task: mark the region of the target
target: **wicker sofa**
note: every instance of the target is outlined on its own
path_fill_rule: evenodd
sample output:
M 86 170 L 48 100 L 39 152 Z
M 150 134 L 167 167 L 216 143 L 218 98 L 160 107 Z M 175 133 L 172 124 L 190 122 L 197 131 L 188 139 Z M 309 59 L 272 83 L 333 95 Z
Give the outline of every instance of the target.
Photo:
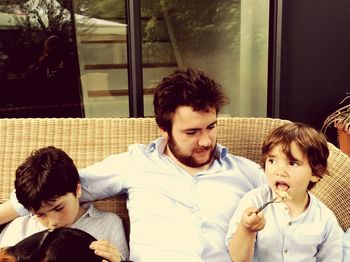
M 138 143 L 147 143 L 159 136 L 159 132 L 153 118 L 86 118 L 82 119 L 64 118 L 51 119 L 47 118 L 37 119 L 0 119 L 0 203 L 7 200 L 13 187 L 14 174 L 17 167 L 32 150 L 50 145 L 62 148 L 73 158 L 77 166 L 81 168 L 100 160 L 111 154 L 126 151 L 129 144 Z M 258 162 L 260 157 L 260 149 L 263 139 L 270 130 L 286 121 L 285 120 L 265 118 L 219 118 L 218 125 L 218 142 L 228 147 L 231 153 L 249 158 L 254 161 Z M 318 197 L 333 210 L 337 217 L 341 226 L 345 231 L 350 225 L 350 159 L 333 145 L 329 144 L 330 151 L 329 164 L 330 175 L 323 178 L 312 191 Z M 126 195 L 115 197 L 98 201 L 94 204 L 101 209 L 116 212 L 123 220 L 127 236 L 129 232 L 129 220 L 125 203 Z

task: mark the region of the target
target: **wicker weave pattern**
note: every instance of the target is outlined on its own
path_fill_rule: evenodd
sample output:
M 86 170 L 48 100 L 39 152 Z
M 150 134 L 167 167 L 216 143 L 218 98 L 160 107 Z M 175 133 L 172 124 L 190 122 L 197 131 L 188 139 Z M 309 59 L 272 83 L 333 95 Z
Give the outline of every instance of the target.
M 53 145 L 66 151 L 73 159 L 78 168 L 81 168 L 98 161 L 113 153 L 123 152 L 127 150 L 128 145 L 135 143 L 142 143 L 146 144 L 160 135 L 159 131 L 153 118 L 116 118 L 54 119 L 0 119 L 0 202 L 7 200 L 13 187 L 13 181 L 16 168 L 33 150 L 44 146 Z M 287 121 L 284 120 L 263 118 L 219 118 L 218 125 L 218 142 L 228 147 L 231 153 L 249 158 L 255 162 L 259 162 L 262 142 L 267 133 L 273 128 Z M 313 190 L 313 193 L 332 209 L 338 218 L 341 226 L 346 230 L 350 225 L 350 206 L 349 196 L 350 174 L 350 159 L 333 146 L 329 144 L 331 153 L 329 160 L 329 167 L 330 175 L 322 179 Z M 125 205 L 125 196 L 118 197 L 96 202 L 98 208 L 118 213 L 122 218 L 125 224 L 127 234 L 129 230 L 129 224 L 127 211 Z

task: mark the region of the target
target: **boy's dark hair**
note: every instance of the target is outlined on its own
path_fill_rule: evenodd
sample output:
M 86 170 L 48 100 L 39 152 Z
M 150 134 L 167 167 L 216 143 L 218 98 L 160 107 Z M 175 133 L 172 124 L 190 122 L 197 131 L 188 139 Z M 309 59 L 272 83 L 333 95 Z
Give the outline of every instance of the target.
M 155 118 L 158 126 L 167 132 L 170 132 L 172 127 L 172 117 L 176 109 L 180 106 L 188 106 L 192 107 L 194 111 L 203 111 L 208 112 L 211 107 L 215 107 L 217 115 L 220 110 L 221 106 L 228 102 L 228 99 L 221 86 L 203 72 L 197 69 L 189 68 L 178 69 L 173 73 L 163 79 L 156 88 L 154 99 Z
M 307 158 L 313 174 L 314 175 L 322 178 L 324 174 L 328 174 L 327 167 L 327 161 L 329 154 L 327 143 L 325 136 L 309 125 L 302 123 L 295 122 L 293 123 L 288 123 L 275 128 L 267 137 L 263 142 L 262 151 L 262 159 L 261 164 L 264 169 L 268 153 L 275 147 L 279 145 L 281 146 L 283 151 L 290 160 L 294 160 L 290 150 L 292 142 L 295 142 L 298 147 Z M 316 183 L 311 181 L 308 186 L 309 191 Z
M 76 195 L 77 186 L 80 181 L 78 171 L 72 160 L 63 150 L 50 146 L 32 152 L 30 156 L 16 169 L 15 190 L 18 201 L 27 209 L 37 211 L 41 206 L 43 202 L 48 202 L 53 201 L 57 198 L 65 195 L 68 193 L 72 193 Z

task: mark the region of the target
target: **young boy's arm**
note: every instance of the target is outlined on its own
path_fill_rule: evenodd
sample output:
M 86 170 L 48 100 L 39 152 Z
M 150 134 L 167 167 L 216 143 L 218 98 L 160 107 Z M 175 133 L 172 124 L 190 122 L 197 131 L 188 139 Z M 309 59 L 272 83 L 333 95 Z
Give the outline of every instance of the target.
M 0 204 L 0 224 L 4 224 L 14 219 L 19 216 L 15 209 L 11 203 L 9 199 L 8 201 L 4 202 L 5 203 Z
M 230 256 L 233 262 L 247 262 L 252 260 L 254 252 L 254 246 L 257 232 L 264 228 L 266 221 L 261 212 L 257 214 L 253 211 L 256 211 L 256 208 L 249 208 L 245 210 L 239 223 L 236 231 L 233 235 L 228 247 Z

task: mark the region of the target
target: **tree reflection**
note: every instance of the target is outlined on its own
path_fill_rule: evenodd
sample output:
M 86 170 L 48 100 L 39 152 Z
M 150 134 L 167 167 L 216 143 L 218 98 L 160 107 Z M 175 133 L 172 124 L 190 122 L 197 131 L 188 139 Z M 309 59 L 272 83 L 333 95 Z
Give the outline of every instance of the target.
M 69 9 L 69 1 L 61 0 L 31 0 L 17 5 L 12 5 L 12 15 L 9 24 L 13 27 L 5 32 L 1 32 L 4 36 L 1 40 L 3 51 L 8 57 L 6 64 L 2 69 L 1 80 L 1 95 L 6 97 L 2 103 L 1 117 L 49 117 L 72 116 L 81 116 L 81 110 L 78 85 L 78 72 L 76 68 L 74 38 L 71 16 Z

